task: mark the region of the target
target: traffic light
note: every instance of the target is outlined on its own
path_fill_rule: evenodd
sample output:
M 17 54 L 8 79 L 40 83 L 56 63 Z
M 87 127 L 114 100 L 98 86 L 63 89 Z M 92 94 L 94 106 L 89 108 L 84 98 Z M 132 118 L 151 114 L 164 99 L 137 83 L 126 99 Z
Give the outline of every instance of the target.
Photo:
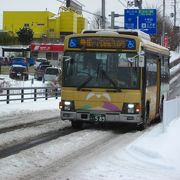
M 140 10 L 142 7 L 142 0 L 134 0 L 134 6 L 139 8 Z

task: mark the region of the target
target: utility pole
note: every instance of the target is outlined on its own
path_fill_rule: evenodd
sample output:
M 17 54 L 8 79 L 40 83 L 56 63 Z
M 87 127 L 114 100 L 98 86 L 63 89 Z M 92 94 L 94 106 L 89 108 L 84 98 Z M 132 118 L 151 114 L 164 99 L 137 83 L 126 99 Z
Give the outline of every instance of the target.
M 105 29 L 105 0 L 102 0 L 102 29 Z
M 175 0 L 174 1 L 174 29 L 176 26 L 176 17 L 177 13 L 176 8 L 177 1 Z
M 142 9 L 142 0 L 134 0 L 134 6 L 140 8 L 138 9 Z
M 165 0 L 163 0 L 163 20 L 162 33 L 161 45 L 165 46 L 164 45 L 164 44 L 165 30 Z
M 113 11 L 112 11 L 110 15 L 108 16 L 111 16 L 111 29 L 115 29 L 120 28 L 119 26 L 115 26 L 115 18 L 118 17 L 124 17 L 123 13 L 122 15 L 118 14 Z
M 111 13 L 111 29 L 114 29 L 114 16 L 115 12 L 113 10 Z

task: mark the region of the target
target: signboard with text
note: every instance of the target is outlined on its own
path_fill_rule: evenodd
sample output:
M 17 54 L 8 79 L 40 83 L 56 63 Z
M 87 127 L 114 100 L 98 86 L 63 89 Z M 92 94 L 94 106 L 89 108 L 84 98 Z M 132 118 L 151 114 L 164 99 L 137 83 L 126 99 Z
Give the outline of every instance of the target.
M 125 16 L 124 25 L 125 29 L 137 29 L 138 27 L 137 23 L 137 19 L 139 12 L 139 10 L 137 9 L 125 9 L 124 18 Z
M 66 7 L 69 7 L 75 11 L 81 14 L 82 14 L 82 5 L 77 2 L 76 2 L 72 0 L 66 0 Z
M 136 41 L 133 39 L 129 38 L 111 37 L 102 37 L 94 36 L 96 37 L 90 36 L 92 37 L 76 37 L 70 38 L 68 45 L 68 48 L 77 48 L 94 49 L 115 49 L 132 50 L 136 50 Z
M 125 13 L 124 26 L 125 29 L 139 29 L 144 32 L 151 35 L 156 34 L 156 9 L 125 9 Z

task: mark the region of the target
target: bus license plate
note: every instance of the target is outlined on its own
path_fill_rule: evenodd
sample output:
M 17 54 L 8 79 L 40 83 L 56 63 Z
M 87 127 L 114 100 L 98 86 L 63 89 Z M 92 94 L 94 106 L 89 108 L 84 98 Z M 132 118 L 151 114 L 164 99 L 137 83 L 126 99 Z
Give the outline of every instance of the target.
M 95 121 L 101 122 L 105 121 L 105 114 L 90 114 L 90 120 Z

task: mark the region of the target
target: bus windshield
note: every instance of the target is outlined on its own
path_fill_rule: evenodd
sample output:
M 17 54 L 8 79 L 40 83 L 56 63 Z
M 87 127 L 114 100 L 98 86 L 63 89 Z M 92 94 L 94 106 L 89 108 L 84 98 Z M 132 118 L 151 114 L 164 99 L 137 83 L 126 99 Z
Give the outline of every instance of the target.
M 99 88 L 122 89 L 139 89 L 140 85 L 139 86 L 140 78 L 140 69 L 137 65 L 137 57 L 138 59 L 137 53 L 113 52 L 73 52 L 69 51 L 65 53 L 63 64 L 63 86 L 67 87 L 88 88 Z

